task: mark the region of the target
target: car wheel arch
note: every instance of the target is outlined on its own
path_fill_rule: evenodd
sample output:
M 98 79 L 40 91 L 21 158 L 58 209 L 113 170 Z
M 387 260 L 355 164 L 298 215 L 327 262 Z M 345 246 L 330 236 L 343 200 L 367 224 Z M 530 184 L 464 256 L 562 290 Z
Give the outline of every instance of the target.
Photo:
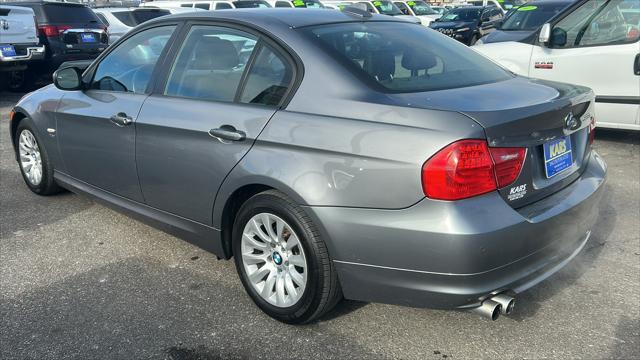
M 18 156 L 17 151 L 17 132 L 20 122 L 29 116 L 23 110 L 19 109 L 14 109 L 14 113 L 10 120 L 10 134 L 13 147 L 16 154 L 16 160 L 18 160 Z
M 268 178 L 260 178 L 238 184 L 237 180 L 224 182 L 217 195 L 214 203 L 213 216 L 213 226 L 220 229 L 222 246 L 224 253 L 224 258 L 229 259 L 233 256 L 232 245 L 233 233 L 232 235 L 233 224 L 237 214 L 243 204 L 253 196 L 262 192 L 270 190 L 275 190 L 280 192 L 289 197 L 298 204 L 305 204 L 301 197 L 286 186 Z M 230 183 L 236 184 L 232 190 Z

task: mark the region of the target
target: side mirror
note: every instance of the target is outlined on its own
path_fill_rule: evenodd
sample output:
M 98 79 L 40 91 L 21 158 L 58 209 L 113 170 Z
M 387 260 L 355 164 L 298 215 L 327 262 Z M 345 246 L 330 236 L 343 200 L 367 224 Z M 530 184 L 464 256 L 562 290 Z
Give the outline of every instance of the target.
M 67 67 L 56 70 L 53 75 L 53 82 L 56 87 L 62 90 L 70 91 L 82 89 L 82 76 L 81 72 L 78 68 L 74 67 Z
M 567 33 L 564 29 L 558 28 L 554 28 L 551 33 L 551 37 L 549 43 L 554 46 L 565 46 L 567 42 Z
M 546 23 L 541 27 L 540 31 L 538 41 L 543 44 L 547 44 L 549 42 L 551 35 L 551 24 L 547 23 Z

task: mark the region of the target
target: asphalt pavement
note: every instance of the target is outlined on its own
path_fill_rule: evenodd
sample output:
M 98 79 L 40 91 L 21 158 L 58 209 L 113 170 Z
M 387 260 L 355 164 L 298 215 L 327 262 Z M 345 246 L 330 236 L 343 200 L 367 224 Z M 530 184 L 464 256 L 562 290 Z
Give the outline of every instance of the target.
M 408 308 L 388 305 L 345 301 L 317 324 L 295 327 L 282 324 L 264 315 L 245 294 L 231 261 L 223 261 L 187 243 L 71 192 L 44 198 L 31 193 L 22 180 L 10 145 L 8 112 L 19 96 L 0 92 L 0 359 L 209 359 L 232 358 L 299 359 L 350 358 L 455 359 L 488 358 L 528 359 L 551 358 L 640 358 L 640 133 L 598 130 L 595 147 L 609 164 L 608 182 L 597 225 L 585 249 L 559 273 L 518 297 L 514 315 L 491 322 L 468 312 Z

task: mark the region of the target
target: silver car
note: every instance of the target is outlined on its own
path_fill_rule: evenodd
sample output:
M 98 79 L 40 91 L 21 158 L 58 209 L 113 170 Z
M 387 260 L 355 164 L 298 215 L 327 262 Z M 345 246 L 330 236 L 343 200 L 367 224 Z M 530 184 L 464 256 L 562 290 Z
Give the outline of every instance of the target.
M 277 9 L 194 13 L 156 18 L 134 29 L 83 70 L 79 63 L 57 70 L 53 84 L 23 97 L 11 112 L 11 136 L 26 185 L 37 194 L 52 195 L 62 188 L 88 195 L 190 241 L 224 259 L 234 258 L 242 284 L 255 303 L 270 316 L 288 323 L 306 323 L 319 318 L 343 298 L 446 309 L 472 309 L 492 319 L 512 311 L 515 296 L 556 272 L 585 246 L 596 218 L 606 172 L 605 163 L 591 147 L 594 133 L 594 94 L 588 88 L 518 77 L 456 42 L 420 25 L 351 8 L 344 11 Z

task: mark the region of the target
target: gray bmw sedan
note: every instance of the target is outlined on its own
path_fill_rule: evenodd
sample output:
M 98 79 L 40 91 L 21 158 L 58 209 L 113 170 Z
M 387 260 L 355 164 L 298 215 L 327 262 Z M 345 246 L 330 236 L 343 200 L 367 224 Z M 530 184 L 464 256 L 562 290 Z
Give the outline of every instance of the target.
M 264 312 L 281 321 L 298 324 L 316 320 L 343 298 L 424 307 L 474 310 L 491 319 L 511 312 L 517 295 L 558 271 L 584 247 L 596 218 L 607 166 L 592 148 L 595 121 L 593 92 L 584 87 L 525 78 L 513 74 L 457 42 L 423 26 L 354 9 L 344 11 L 272 9 L 193 13 L 154 19 L 134 29 L 90 63 L 66 64 L 54 74 L 54 84 L 24 96 L 11 112 L 11 133 L 17 160 L 27 186 L 38 195 L 51 195 L 63 189 L 85 194 L 187 240 L 226 259 L 234 258 L 239 276 L 249 296 Z

